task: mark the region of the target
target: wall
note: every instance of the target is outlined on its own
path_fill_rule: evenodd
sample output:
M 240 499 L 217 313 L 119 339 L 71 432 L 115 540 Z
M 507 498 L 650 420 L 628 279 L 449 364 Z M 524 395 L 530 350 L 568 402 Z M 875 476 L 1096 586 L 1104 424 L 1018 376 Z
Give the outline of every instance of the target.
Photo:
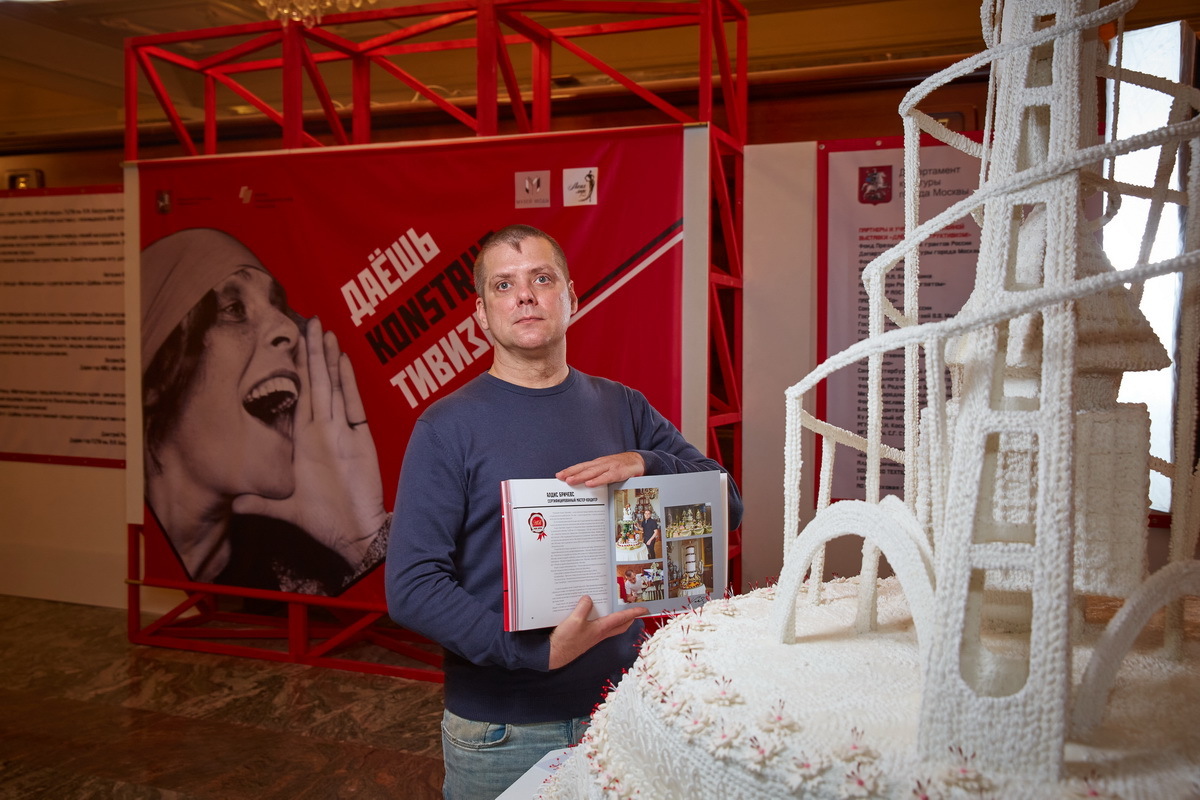
M 816 366 L 817 272 L 816 221 L 816 146 L 814 142 L 750 145 L 745 157 L 745 286 L 743 294 L 743 449 L 742 486 L 745 509 L 743 525 L 743 591 L 780 575 L 783 547 L 784 391 Z M 802 508 L 811 509 L 814 505 L 810 490 L 802 500 Z M 805 435 L 804 449 L 811 457 L 813 444 L 811 434 Z

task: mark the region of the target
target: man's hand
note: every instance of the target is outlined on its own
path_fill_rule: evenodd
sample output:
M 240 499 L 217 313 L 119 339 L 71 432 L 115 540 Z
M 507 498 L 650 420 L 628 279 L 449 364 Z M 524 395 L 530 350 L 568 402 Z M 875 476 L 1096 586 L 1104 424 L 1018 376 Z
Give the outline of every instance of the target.
M 645 471 L 645 463 L 641 455 L 635 452 L 628 451 L 603 457 L 571 466 L 556 473 L 555 477 L 571 485 L 583 484 L 588 487 L 600 486 L 644 475 Z
M 605 639 L 625 632 L 638 616 L 648 613 L 648 608 L 637 606 L 624 609 L 593 620 L 587 619 L 593 608 L 591 597 L 585 595 L 580 600 L 570 616 L 556 627 L 550 636 L 550 650 L 549 669 L 556 669 L 570 663 L 592 647 Z

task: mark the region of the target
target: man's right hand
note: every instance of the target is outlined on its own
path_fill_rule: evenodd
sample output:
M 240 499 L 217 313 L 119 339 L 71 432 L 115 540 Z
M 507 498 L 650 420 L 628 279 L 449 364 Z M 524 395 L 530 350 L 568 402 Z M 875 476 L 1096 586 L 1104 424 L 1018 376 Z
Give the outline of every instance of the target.
M 592 620 L 587 619 L 593 608 L 591 597 L 584 595 L 580 600 L 570 616 L 556 627 L 550 635 L 550 651 L 549 668 L 553 670 L 566 665 L 603 640 L 625 632 L 637 617 L 648 613 L 648 609 L 640 606 L 629 607 Z

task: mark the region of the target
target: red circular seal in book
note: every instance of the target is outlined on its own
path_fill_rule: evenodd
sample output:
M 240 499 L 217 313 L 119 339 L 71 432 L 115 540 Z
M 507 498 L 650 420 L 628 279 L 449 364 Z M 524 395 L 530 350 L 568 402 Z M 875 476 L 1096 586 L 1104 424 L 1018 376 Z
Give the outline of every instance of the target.
M 530 516 L 528 522 L 531 531 L 534 532 L 539 540 L 546 536 L 545 530 L 548 525 L 544 516 L 541 512 L 533 512 Z

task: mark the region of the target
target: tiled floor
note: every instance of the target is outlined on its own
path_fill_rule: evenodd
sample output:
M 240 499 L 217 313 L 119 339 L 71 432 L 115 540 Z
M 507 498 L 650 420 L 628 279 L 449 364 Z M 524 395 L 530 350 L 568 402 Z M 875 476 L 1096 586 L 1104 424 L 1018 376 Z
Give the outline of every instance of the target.
M 129 645 L 124 611 L 12 597 L 0 596 L 0 800 L 102 798 L 184 800 L 327 800 L 335 798 L 410 800 L 440 797 L 442 774 L 440 743 L 441 688 L 439 684 L 258 660 Z

